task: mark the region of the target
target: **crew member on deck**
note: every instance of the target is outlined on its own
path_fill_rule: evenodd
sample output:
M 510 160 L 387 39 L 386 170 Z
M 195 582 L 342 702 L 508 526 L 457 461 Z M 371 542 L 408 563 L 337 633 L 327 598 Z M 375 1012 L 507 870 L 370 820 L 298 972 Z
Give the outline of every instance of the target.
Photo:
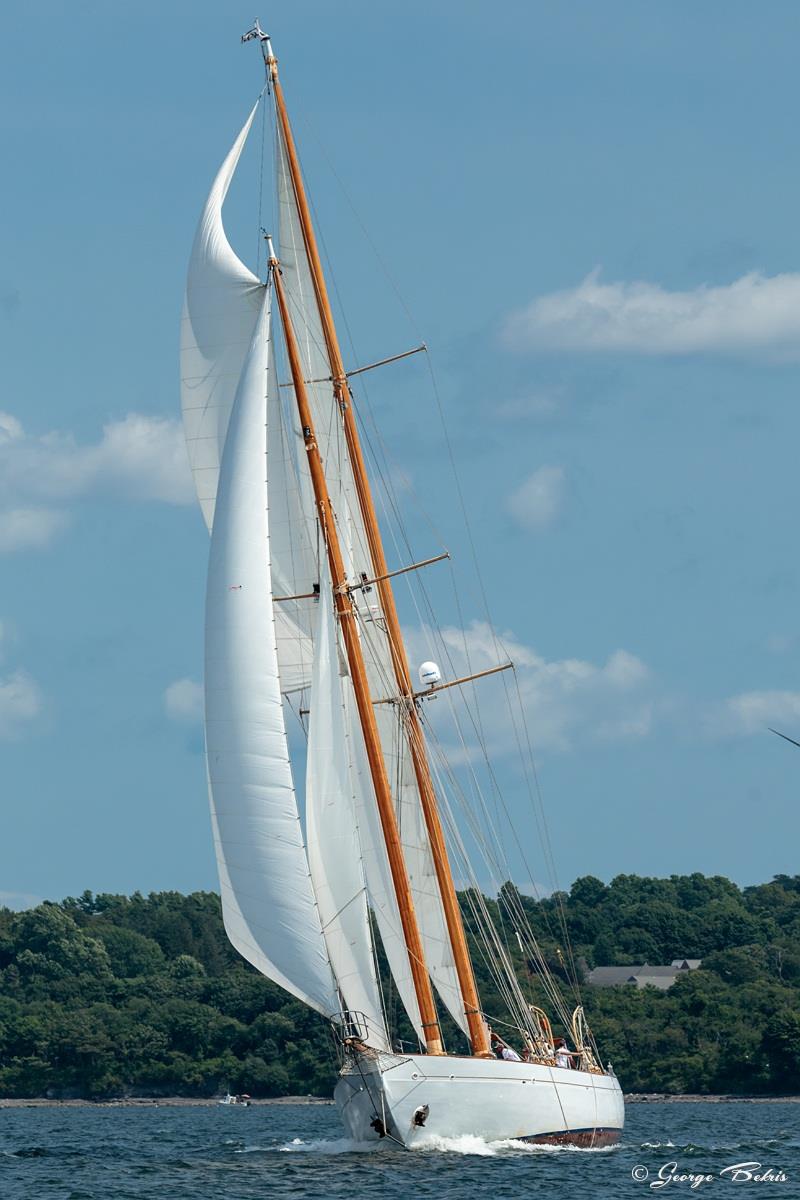
M 492 1049 L 497 1057 L 509 1061 L 521 1061 L 520 1055 L 502 1039 L 497 1034 L 491 1031 L 491 1039 Z
M 557 1067 L 568 1069 L 577 1066 L 573 1060 L 581 1057 L 579 1053 L 568 1051 L 567 1044 L 563 1037 L 557 1037 L 555 1040 L 555 1063 Z

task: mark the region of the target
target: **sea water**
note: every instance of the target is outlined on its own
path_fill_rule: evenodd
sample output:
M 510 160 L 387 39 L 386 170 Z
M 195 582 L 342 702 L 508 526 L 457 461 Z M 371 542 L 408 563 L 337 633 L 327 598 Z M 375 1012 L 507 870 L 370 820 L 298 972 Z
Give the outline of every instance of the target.
M 328 1198 L 406 1200 L 431 1196 L 444 1200 L 499 1200 L 506 1197 L 540 1196 L 549 1200 L 588 1198 L 711 1195 L 800 1200 L 800 1103 L 666 1103 L 630 1104 L 622 1145 L 600 1150 L 534 1147 L 511 1141 L 488 1143 L 476 1137 L 434 1141 L 427 1147 L 412 1151 L 355 1144 L 344 1137 L 335 1108 L 324 1105 L 282 1105 L 242 1107 L 70 1107 L 0 1108 L 0 1197 L 4 1200 L 252 1200 Z

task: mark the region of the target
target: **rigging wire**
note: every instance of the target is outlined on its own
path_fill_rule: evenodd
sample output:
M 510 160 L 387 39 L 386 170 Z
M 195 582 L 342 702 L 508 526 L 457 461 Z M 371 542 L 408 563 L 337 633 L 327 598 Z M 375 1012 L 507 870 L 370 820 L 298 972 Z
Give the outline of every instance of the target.
M 498 659 L 500 655 L 501 644 L 494 629 L 489 611 L 488 600 L 462 490 L 436 379 L 429 356 L 428 365 L 437 408 L 444 433 L 446 446 L 464 524 L 467 532 L 468 540 L 488 626 Z M 389 526 L 392 532 L 392 537 L 396 544 L 395 530 L 400 529 L 402 539 L 410 553 L 410 547 L 400 513 L 395 490 L 389 471 L 381 468 L 380 460 L 368 432 L 365 438 L 372 461 L 376 464 L 380 483 L 379 498 L 385 514 L 387 503 L 391 511 Z M 518 704 L 518 714 L 525 729 L 529 763 L 533 769 L 538 797 L 538 810 L 531 790 L 531 801 L 540 830 L 540 836 L 549 866 L 552 870 L 554 879 L 554 862 L 552 854 L 552 847 L 546 834 L 546 824 L 544 824 L 545 837 L 542 837 L 542 825 L 544 814 L 538 778 L 535 773 L 531 739 L 527 727 L 519 682 L 515 674 Z M 491 766 L 486 747 L 486 738 L 473 686 L 473 702 L 469 703 L 464 696 L 464 706 L 468 715 L 489 772 L 493 795 L 495 799 L 495 815 L 499 813 L 498 805 L 502 802 L 502 794 Z M 363 642 L 371 655 L 374 674 L 381 676 L 386 689 L 386 696 L 396 693 L 396 681 L 389 676 L 384 663 L 372 638 L 365 636 Z M 508 959 L 503 944 L 507 939 L 497 942 L 498 935 L 490 918 L 484 902 L 483 907 L 486 911 L 482 912 L 480 906 L 471 898 L 470 900 L 479 916 L 478 924 L 482 925 L 489 944 L 493 944 L 494 951 L 504 960 Z M 437 638 L 452 666 L 452 658 L 437 621 L 423 582 L 414 580 L 423 596 L 423 606 L 427 611 L 431 619 L 427 632 Z M 326 353 L 305 315 L 300 313 L 300 321 L 305 330 L 307 346 L 307 355 L 310 365 L 311 359 L 310 343 L 315 342 L 314 349 L 326 358 Z M 459 624 L 462 636 L 464 655 L 471 673 L 471 657 L 458 589 L 453 578 Z M 349 462 L 341 444 L 341 438 L 335 438 L 336 423 L 332 419 L 328 434 L 329 438 L 338 449 L 340 456 L 339 469 L 342 474 L 346 473 Z M 470 781 L 474 799 L 484 806 L 484 817 L 489 818 L 483 794 L 474 771 L 470 764 Z M 513 715 L 515 705 L 509 700 L 508 685 L 504 682 L 508 707 L 512 713 L 512 724 L 521 758 L 521 741 L 516 720 Z M 559 897 L 560 913 L 569 957 L 572 959 L 572 951 L 566 926 L 560 894 L 556 885 L 556 892 Z M 526 936 L 538 950 L 538 946 L 523 910 L 518 915 L 526 918 L 517 922 L 522 925 Z M 329 273 L 332 280 L 340 309 L 342 309 L 335 273 L 330 270 L 330 262 L 324 242 L 321 236 L 324 253 L 329 265 Z M 359 223 L 387 277 L 391 280 L 382 261 L 363 224 L 359 218 Z M 393 750 L 388 757 L 395 759 L 397 771 L 402 767 L 400 752 Z M 393 289 L 404 308 L 413 326 L 413 319 L 397 288 L 392 284 Z M 487 823 L 497 840 L 499 836 L 497 828 L 499 821 L 488 819 Z M 342 183 L 331 164 L 329 164 L 352 208 L 356 211 Z M 353 338 L 345 314 L 344 323 L 351 349 L 353 345 Z M 455 720 L 462 743 L 466 749 L 466 744 L 456 713 Z M 367 409 L 371 422 L 376 427 L 372 407 L 367 399 Z M 382 440 L 378 438 L 384 465 L 388 465 Z M 514 1008 L 519 1001 L 514 992 L 514 985 L 510 985 L 512 990 L 508 993 L 509 999 L 515 1000 Z M 540 953 L 537 960 L 544 969 L 544 974 L 550 975 L 543 958 Z M 402 794 L 402 779 L 396 776 L 395 783 L 398 793 Z M 364 422 L 360 411 L 356 411 L 360 427 L 364 431 Z M 344 519 L 344 514 L 335 514 L 340 522 Z M 414 587 L 409 579 L 409 588 L 414 596 Z M 415 599 L 415 607 L 421 617 L 419 606 Z M 468 867 L 468 859 L 465 850 L 463 856 Z M 351 527 L 350 533 L 356 532 L 359 537 L 362 530 L 353 531 Z M 526 764 L 524 774 L 528 778 L 528 768 Z M 314 378 L 313 372 L 309 369 L 309 377 Z M 451 701 L 451 708 L 455 713 L 455 706 Z M 506 808 L 505 816 L 510 817 Z M 511 967 L 507 960 L 504 965 Z M 531 882 L 535 885 L 532 873 Z M 331 410 L 335 410 L 335 406 L 331 405 Z M 451 822 L 456 830 L 458 826 Z M 508 872 L 505 878 L 511 878 Z M 294 248 L 297 254 L 296 244 Z
M 263 212 L 263 195 L 264 165 L 266 130 L 266 114 L 267 106 L 263 101 L 263 92 L 261 102 L 261 129 L 260 152 L 257 228 L 257 241 L 256 274 L 260 279 L 260 269 L 263 238 L 262 231 L 264 227 Z

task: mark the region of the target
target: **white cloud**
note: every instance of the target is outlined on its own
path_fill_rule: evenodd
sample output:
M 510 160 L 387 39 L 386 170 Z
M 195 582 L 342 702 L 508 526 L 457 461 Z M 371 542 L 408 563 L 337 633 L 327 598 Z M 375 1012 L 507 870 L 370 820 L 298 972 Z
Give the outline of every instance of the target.
M 507 320 L 503 335 L 507 345 L 519 349 L 618 351 L 659 355 L 681 355 L 702 352 L 737 355 L 761 352 L 780 358 L 800 358 L 800 272 L 769 277 L 759 272 L 750 272 L 727 286 L 702 285 L 686 291 L 672 291 L 645 281 L 602 283 L 598 269 L 589 274 L 578 286 L 539 297 Z
M 0 553 L 6 553 L 26 548 L 37 548 L 49 544 L 55 534 L 65 527 L 68 522 L 67 514 L 50 508 L 32 507 L 0 510 Z
M 94 493 L 179 504 L 192 503 L 193 491 L 182 430 L 179 421 L 133 413 L 104 427 L 101 439 L 94 444 L 80 444 L 70 435 L 54 432 L 38 437 L 26 436 L 20 422 L 10 414 L 0 413 L 0 551 L 45 544 L 67 521 L 66 515 L 47 506 L 54 501 L 63 501 Z
M 758 734 L 766 732 L 772 725 L 793 736 L 800 728 L 800 692 L 777 690 L 755 690 L 734 695 L 712 710 L 707 722 L 708 732 L 720 737 Z
M 169 718 L 181 722 L 194 723 L 202 719 L 204 704 L 203 684 L 189 678 L 183 678 L 172 683 L 166 688 L 163 697 L 165 710 Z
M 14 738 L 23 732 L 24 728 L 40 715 L 43 705 L 42 695 L 38 685 L 25 670 L 18 670 L 0 679 L 0 738 L 9 739 Z
M 559 511 L 563 500 L 565 475 L 562 466 L 542 466 L 531 475 L 508 497 L 507 506 L 510 513 L 523 528 L 530 530 L 541 530 L 553 522 Z
M 21 423 L 13 416 L 4 412 L 0 412 L 0 444 L 10 441 L 20 439 L 23 435 L 23 431 Z
M 94 449 L 96 480 L 106 486 L 116 487 L 137 498 L 158 500 L 180 505 L 192 503 L 194 496 L 183 431 L 179 421 L 130 413 L 124 420 L 104 426 L 102 442 Z
M 515 666 L 519 693 L 535 748 L 568 751 L 574 743 L 587 740 L 601 742 L 640 739 L 648 735 L 652 724 L 654 705 L 649 670 L 639 658 L 624 650 L 615 650 L 602 665 L 579 659 L 548 660 L 506 633 L 498 640 L 485 622 L 473 622 L 466 631 L 452 626 L 441 630 L 439 644 L 426 629 L 411 632 L 408 645 L 415 662 L 432 657 L 440 663 L 445 678 L 469 674 L 511 660 Z M 513 704 L 516 700 L 516 686 L 509 672 L 477 683 L 481 700 L 481 718 L 488 747 L 493 755 L 515 754 L 517 745 L 505 700 L 502 680 L 507 681 Z M 431 719 L 439 720 L 439 712 L 446 719 L 445 705 L 438 711 L 431 709 Z M 465 757 L 463 746 L 449 751 L 456 759 Z

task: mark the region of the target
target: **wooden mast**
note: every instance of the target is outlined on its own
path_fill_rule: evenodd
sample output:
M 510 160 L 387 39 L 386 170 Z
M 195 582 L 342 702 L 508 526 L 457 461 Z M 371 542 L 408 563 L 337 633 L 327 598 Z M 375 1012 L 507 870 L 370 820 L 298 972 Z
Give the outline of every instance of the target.
M 352 407 L 352 400 L 340 349 L 296 149 L 271 44 L 267 41 L 262 48 L 268 73 L 273 86 L 278 117 L 287 154 L 297 207 L 331 368 L 334 396 L 341 413 L 350 460 L 387 631 L 397 686 L 405 702 L 406 730 L 459 984 L 473 1053 L 482 1057 L 492 1057 L 486 1024 L 482 1016 L 478 994 L 446 848 L 407 658 L 376 513 Z
M 297 342 L 288 308 L 279 266 L 270 241 L 269 262 L 276 293 L 322 535 L 327 548 L 335 603 L 344 642 L 384 838 L 428 1053 L 443 1054 L 443 1048 L 432 988 L 424 957 L 424 953 L 401 843 L 359 636 L 356 627 L 354 603 L 347 587 L 346 572 L 321 458 L 316 440 Z

